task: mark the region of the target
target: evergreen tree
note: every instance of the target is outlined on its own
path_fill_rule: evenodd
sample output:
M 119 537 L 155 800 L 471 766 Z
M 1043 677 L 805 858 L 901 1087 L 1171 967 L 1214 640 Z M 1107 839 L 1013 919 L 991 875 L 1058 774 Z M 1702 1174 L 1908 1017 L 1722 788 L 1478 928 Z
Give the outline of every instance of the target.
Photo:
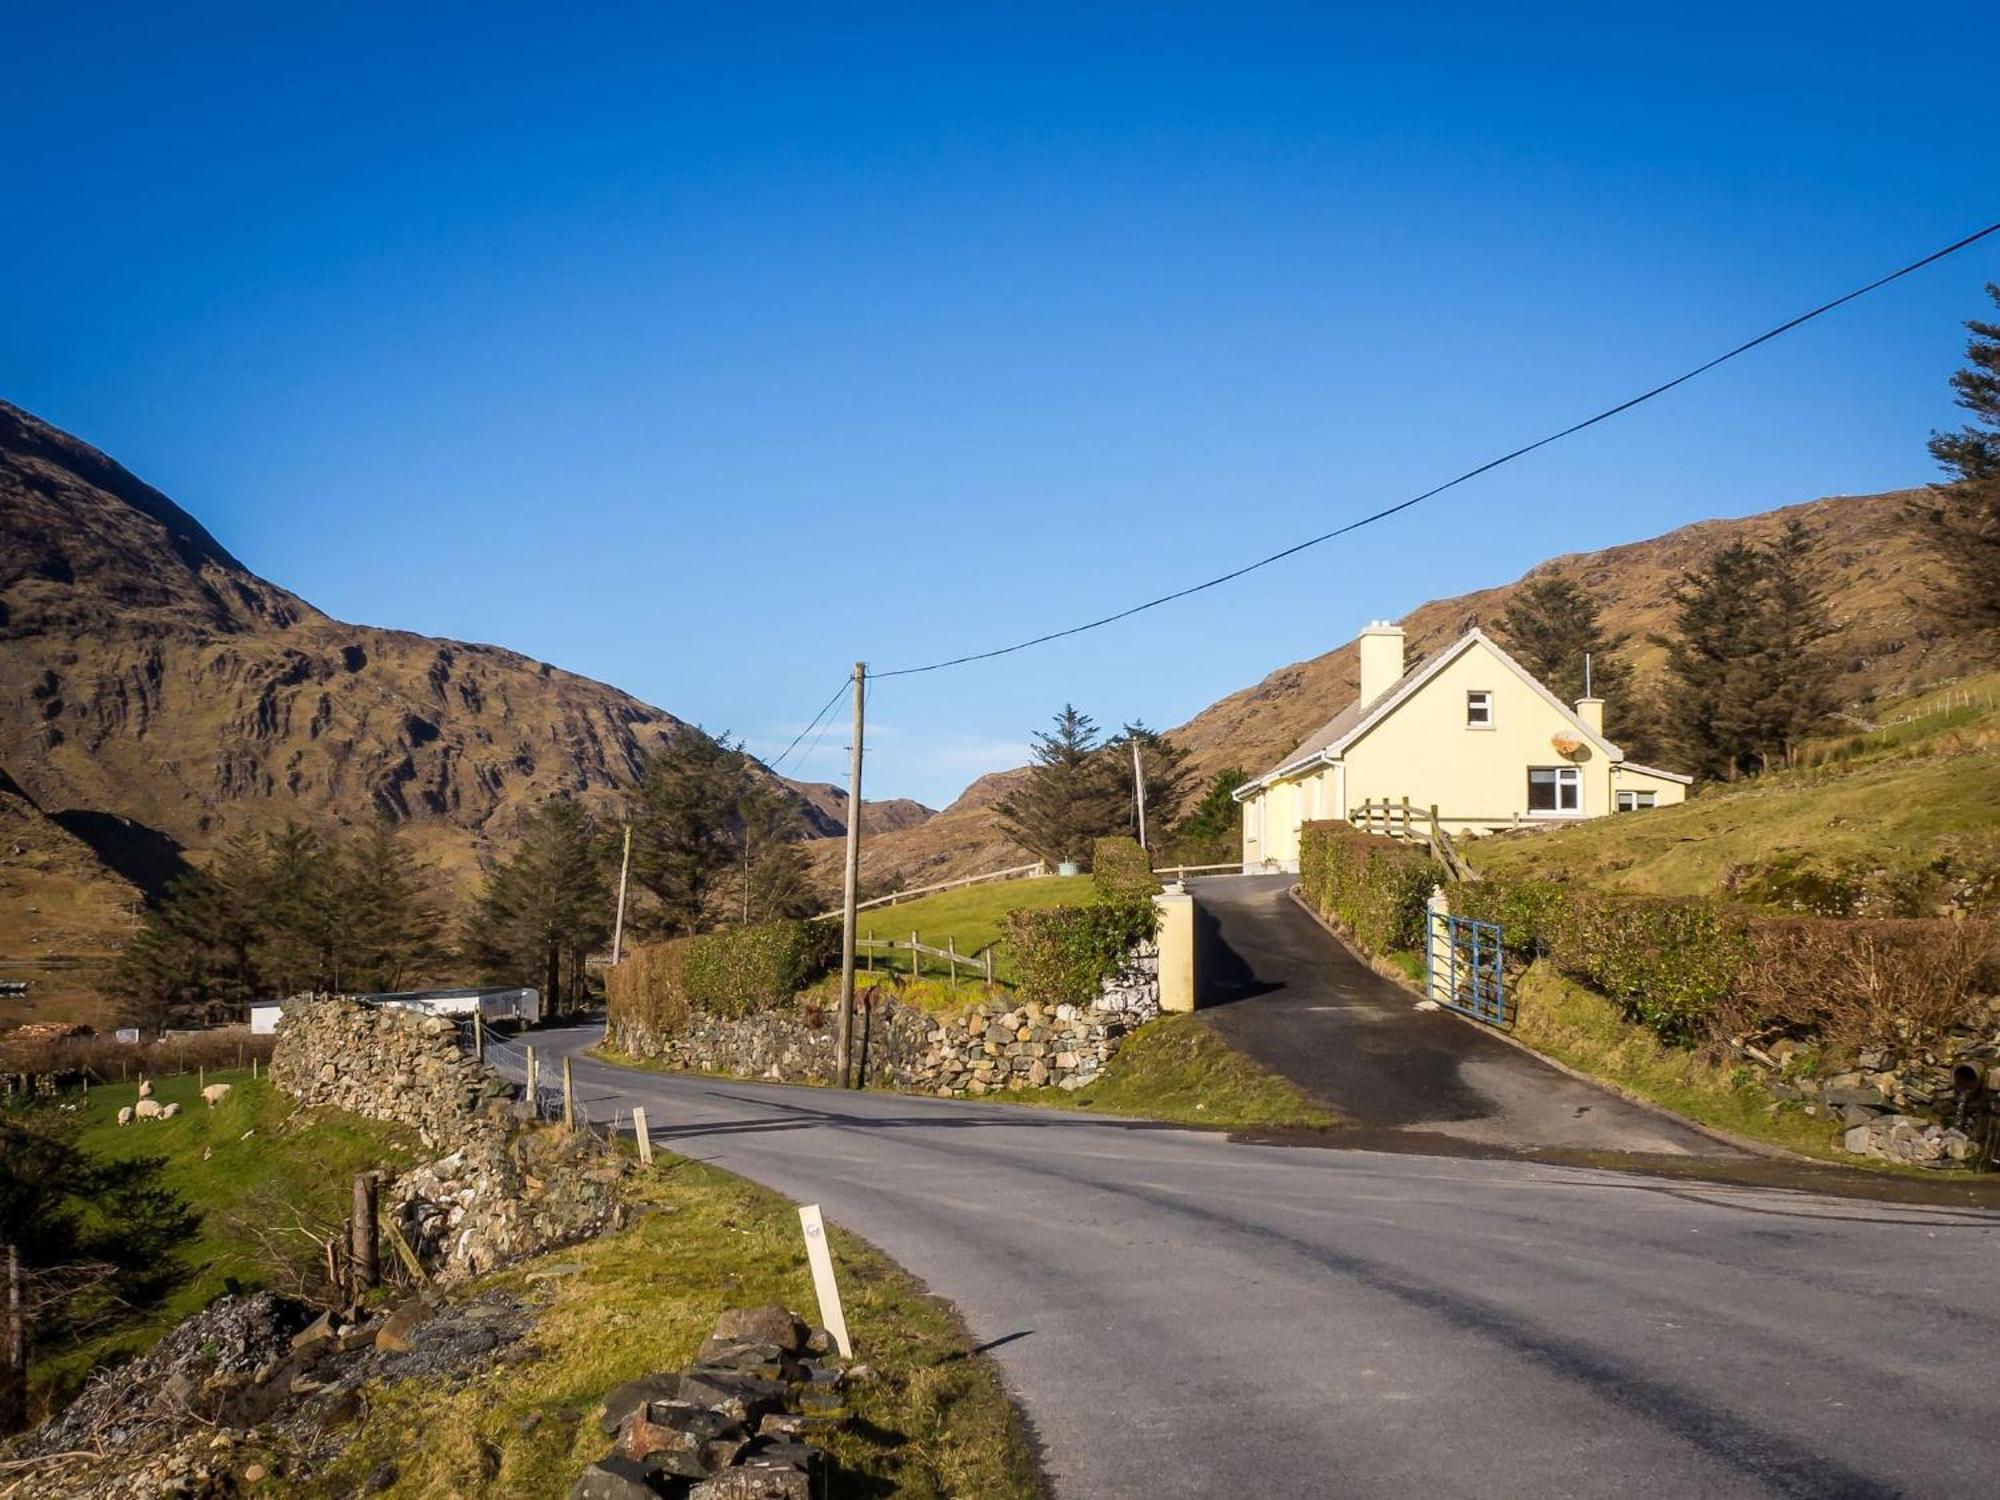
M 702 931 L 733 914 L 726 904 L 732 878 L 742 867 L 744 803 L 753 779 L 752 764 L 737 746 L 695 730 L 683 731 L 648 759 L 632 799 L 632 876 L 655 902 L 649 925 L 662 937 Z
M 338 988 L 340 980 L 333 963 L 336 899 L 335 863 L 325 841 L 310 828 L 288 821 L 285 827 L 265 840 L 261 888 L 253 901 L 258 936 L 253 954 L 257 972 L 284 994 Z
M 1033 764 L 1023 782 L 995 805 L 1001 829 L 1021 847 L 1052 863 L 1074 862 L 1086 867 L 1095 838 L 1124 831 L 1128 825 L 1127 796 L 1102 749 L 1094 721 L 1067 703 L 1054 717 L 1052 730 L 1034 734 Z
M 433 881 L 390 820 L 382 819 L 343 843 L 336 852 L 335 963 L 342 985 L 352 991 L 394 991 L 404 989 L 441 959 L 442 914 L 430 893 Z
M 1231 768 L 1216 774 L 1186 817 L 1173 830 L 1170 841 L 1171 863 L 1190 864 L 1220 863 L 1231 860 L 1241 853 L 1241 808 L 1231 795 L 1250 778 L 1242 768 Z
M 1194 773 L 1187 765 L 1187 753 L 1166 735 L 1137 722 L 1125 725 L 1122 733 L 1108 742 L 1101 752 L 1109 763 L 1106 774 L 1114 784 L 1122 783 L 1128 805 L 1125 830 L 1137 837 L 1137 804 L 1133 792 L 1132 747 L 1138 745 L 1140 770 L 1145 789 L 1145 811 L 1150 843 L 1162 844 L 1164 834 L 1178 818 L 1189 796 Z
M 1605 734 L 1633 757 L 1642 760 L 1656 753 L 1658 736 L 1652 705 L 1635 691 L 1633 669 L 1620 655 L 1630 637 L 1610 634 L 1601 626 L 1599 601 L 1583 586 L 1559 575 L 1532 579 L 1518 588 L 1495 625 L 1512 656 L 1562 701 L 1571 705 L 1589 693 L 1605 702 Z
M 609 938 L 612 916 L 604 844 L 594 820 L 571 800 L 552 800 L 540 804 L 526 822 L 512 856 L 487 868 L 485 883 L 465 923 L 464 953 L 484 977 L 495 982 L 539 986 L 547 1014 L 559 1014 L 579 1003 L 585 992 L 586 958 Z
M 1974 422 L 1951 433 L 1933 433 L 1928 449 L 1951 478 L 1914 506 L 1947 574 L 1938 602 L 1944 611 L 1980 631 L 2000 632 L 2000 324 L 1969 320 L 1968 365 L 1951 377 L 1958 405 L 1973 414 Z M 1987 292 L 2000 306 L 2000 284 L 1987 284 Z
M 1731 779 L 1791 758 L 1800 742 L 1823 722 L 1831 701 L 1832 669 L 1818 646 L 1828 630 L 1821 601 L 1806 576 L 1811 544 L 1803 525 L 1795 520 L 1777 542 L 1763 547 L 1738 542 L 1720 550 L 1675 593 L 1675 634 L 1658 641 L 1668 652 L 1669 692 L 1666 708 L 1682 753 L 1700 773 Z
M 819 906 L 810 880 L 808 861 L 796 834 L 796 818 L 791 808 L 770 782 L 754 776 L 746 778 L 738 811 L 741 877 L 741 920 L 747 923 L 808 916 Z

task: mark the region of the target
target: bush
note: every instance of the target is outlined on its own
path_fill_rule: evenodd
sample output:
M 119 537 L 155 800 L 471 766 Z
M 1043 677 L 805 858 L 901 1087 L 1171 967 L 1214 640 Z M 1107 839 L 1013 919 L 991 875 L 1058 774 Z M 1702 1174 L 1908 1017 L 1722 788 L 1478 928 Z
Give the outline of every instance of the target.
M 1136 840 L 1127 836 L 1097 838 L 1094 844 L 1092 863 L 1092 879 L 1100 899 L 1108 901 L 1142 897 L 1149 898 L 1161 888 L 1153 872 L 1149 854 Z
M 827 973 L 840 959 L 840 929 L 832 924 L 785 920 L 726 929 L 637 948 L 610 973 L 606 983 L 611 1031 L 644 1046 L 644 1039 L 671 1035 L 683 1028 L 695 1010 L 732 1017 L 789 1006 L 797 994 Z
M 1744 919 L 1705 899 L 1659 899 L 1570 891 L 1552 906 L 1553 921 L 1536 936 L 1561 973 L 1600 992 L 1665 1041 L 1685 1046 L 1709 1039 L 1734 993 L 1745 959 Z
M 1362 833 L 1342 822 L 1311 822 L 1301 829 L 1301 887 L 1308 901 L 1323 914 L 1341 922 L 1363 948 L 1377 954 L 1423 947 L 1427 900 L 1442 876 L 1427 852 L 1384 837 Z
M 1154 935 L 1157 913 L 1149 894 L 1101 901 L 1086 905 L 1014 910 L 1007 915 L 1007 931 L 1018 977 L 1017 991 L 1026 998 L 1047 1003 L 1089 1004 L 1096 996 L 1102 981 L 1118 973 L 1131 946 Z
M 1559 881 L 1532 877 L 1499 877 L 1448 886 L 1450 907 L 1454 914 L 1500 926 L 1508 960 L 1525 964 L 1548 954 L 1550 938 L 1560 918 L 1568 887 Z
M 1766 918 L 1749 923 L 1746 960 L 1730 1020 L 1735 1031 L 1779 1026 L 1821 1037 L 1833 1053 L 1844 1057 L 1869 1046 L 1901 1050 L 1931 1047 L 1955 1029 L 1984 1020 L 1982 993 L 1992 988 L 2000 923 L 1943 919 L 1830 920 Z

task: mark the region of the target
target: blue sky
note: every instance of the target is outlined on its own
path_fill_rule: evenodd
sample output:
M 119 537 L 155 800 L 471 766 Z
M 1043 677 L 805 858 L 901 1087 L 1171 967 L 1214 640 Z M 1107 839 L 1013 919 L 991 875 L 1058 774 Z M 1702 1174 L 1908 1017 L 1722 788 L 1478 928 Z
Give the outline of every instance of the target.
M 1701 359 L 2000 215 L 1987 61 L 2000 50 L 2000 13 L 1989 6 L 1655 7 L 1646 19 L 1606 21 L 1602 7 L 1100 7 L 345 7 L 113 6 L 17 6 L 0 120 L 13 147 L 0 252 L 0 393 L 94 442 L 183 503 L 253 568 L 343 618 L 513 646 L 776 752 L 860 656 L 885 669 L 993 645 L 1145 598 L 1394 501 Z M 947 801 L 975 774 L 1019 761 L 1028 731 L 1068 698 L 1103 720 L 1164 724 L 1427 598 L 1508 579 L 1546 556 L 1647 536 L 1694 519 L 1927 481 L 1926 434 L 1955 420 L 1946 383 L 2000 256 L 1991 241 L 1647 407 L 1343 542 L 1130 623 L 987 665 L 879 685 L 867 793 Z M 843 775 L 845 728 L 836 724 L 801 773 Z

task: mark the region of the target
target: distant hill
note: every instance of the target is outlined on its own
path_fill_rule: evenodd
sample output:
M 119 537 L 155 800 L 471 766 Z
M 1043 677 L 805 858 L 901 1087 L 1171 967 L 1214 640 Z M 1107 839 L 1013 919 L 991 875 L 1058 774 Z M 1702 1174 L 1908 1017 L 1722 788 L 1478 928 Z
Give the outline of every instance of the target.
M 423 853 L 460 881 L 543 799 L 564 794 L 608 808 L 653 748 L 691 729 L 683 720 L 615 689 L 509 650 L 342 622 L 250 572 L 186 511 L 94 448 L 0 401 L 0 764 L 20 802 L 94 851 L 114 907 L 129 895 L 129 882 L 155 890 L 188 852 L 209 849 L 232 831 L 294 818 L 329 829 L 386 815 L 402 823 Z M 844 797 L 783 782 L 803 835 L 844 832 Z M 909 826 L 926 812 L 915 804 L 893 803 L 865 814 L 884 828 Z
M 1827 644 L 1838 664 L 1837 692 L 1853 709 L 1962 676 L 1978 665 L 1975 640 L 1927 611 L 1920 602 L 1934 593 L 1934 564 L 1906 512 L 1913 490 L 1865 496 L 1826 498 L 1738 519 L 1702 521 L 1645 541 L 1551 559 L 1511 583 L 1422 604 L 1401 616 L 1411 662 L 1438 649 L 1474 625 L 1492 625 L 1524 582 L 1552 575 L 1573 578 L 1599 598 L 1606 629 L 1632 637 L 1627 652 L 1643 685 L 1663 672 L 1663 653 L 1646 643 L 1649 634 L 1668 630 L 1677 581 L 1716 550 L 1737 541 L 1769 542 L 1795 517 L 1804 522 L 1817 543 L 1812 578 L 1824 594 L 1835 629 Z M 1214 703 L 1171 732 L 1202 780 L 1234 765 L 1255 774 L 1270 767 L 1312 730 L 1356 698 L 1359 679 L 1351 637 L 1318 656 L 1277 669 L 1257 683 Z M 1027 858 L 999 833 L 990 810 L 1014 771 L 983 776 L 951 807 L 923 827 L 870 839 L 864 847 L 863 883 L 885 889 L 1015 864 Z M 814 871 L 839 870 L 815 842 Z

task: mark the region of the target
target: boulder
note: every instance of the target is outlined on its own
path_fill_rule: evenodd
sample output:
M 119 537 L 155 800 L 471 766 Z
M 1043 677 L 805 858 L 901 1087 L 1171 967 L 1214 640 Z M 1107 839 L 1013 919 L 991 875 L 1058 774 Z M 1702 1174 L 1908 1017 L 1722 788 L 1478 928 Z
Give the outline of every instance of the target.
M 613 1455 L 588 1466 L 570 1490 L 570 1500 L 657 1500 L 661 1492 L 650 1485 L 645 1467 L 629 1459 Z
M 729 1309 L 719 1317 L 710 1338 L 710 1343 L 759 1344 L 771 1345 L 780 1352 L 795 1354 L 804 1349 L 810 1332 L 804 1323 L 783 1307 L 774 1304 L 751 1308 Z

